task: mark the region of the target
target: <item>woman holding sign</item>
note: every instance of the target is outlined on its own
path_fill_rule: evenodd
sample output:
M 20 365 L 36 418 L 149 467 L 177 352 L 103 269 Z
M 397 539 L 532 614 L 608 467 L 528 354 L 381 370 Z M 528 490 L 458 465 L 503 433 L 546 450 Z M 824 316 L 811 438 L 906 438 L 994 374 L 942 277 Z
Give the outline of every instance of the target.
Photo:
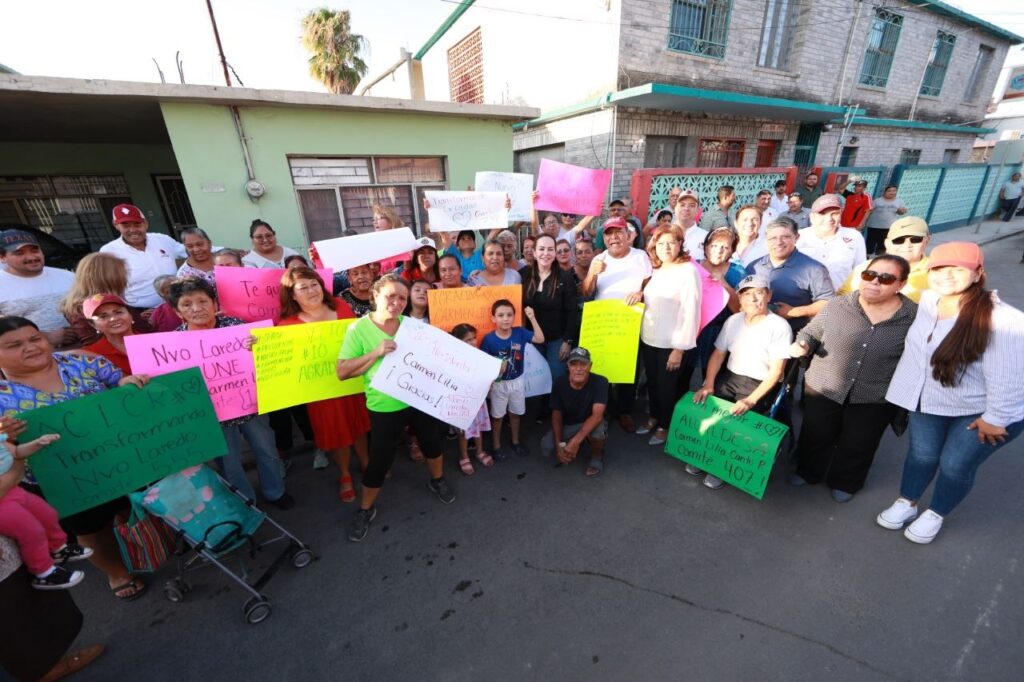
M 571 273 L 559 269 L 556 264 L 556 242 L 549 236 L 545 234 L 537 237 L 534 251 L 536 260 L 535 266 L 524 268 L 522 274 L 524 281 L 523 288 L 522 309 L 532 308 L 546 341 L 536 345 L 548 362 L 553 380 L 566 374 L 565 360 L 579 338 L 580 324 L 580 309 L 578 292 Z M 528 321 L 526 327 L 533 332 L 532 323 Z
M 0 369 L 6 379 L 0 381 L 0 415 L 8 418 L 15 417 L 18 412 L 33 410 L 119 386 L 131 384 L 141 388 L 149 381 L 147 376 L 126 376 L 103 357 L 72 353 L 54 352 L 51 344 L 31 321 L 18 317 L 2 317 L 0 321 Z M 62 528 L 78 537 L 78 543 L 93 550 L 90 562 L 106 574 L 110 588 L 118 599 L 131 600 L 141 595 L 147 586 L 140 580 L 133 578 L 123 563 L 113 532 L 114 517 L 129 508 L 128 499 L 122 497 L 62 518 Z M 13 439 L 26 428 L 23 422 L 7 419 L 3 426 Z M 30 476 L 26 479 L 34 485 Z
M 365 469 L 368 463 L 367 435 L 370 425 L 364 394 L 358 394 L 307 403 L 306 407 L 313 430 L 316 447 L 330 455 L 340 471 L 339 496 L 343 502 L 353 502 L 356 496 L 350 471 L 351 450 L 355 451 L 361 468 Z M 277 325 L 285 325 L 353 319 L 357 316 L 344 301 L 331 296 L 319 274 L 309 267 L 297 267 L 286 272 L 282 278 L 280 291 L 281 313 Z
M 360 508 L 355 514 L 348 536 L 354 543 L 363 540 L 377 512 L 375 504 L 385 478 L 393 463 L 400 436 L 407 425 L 414 428 L 426 458 L 431 479 L 427 487 L 445 504 L 454 502 L 455 494 L 443 476 L 443 425 L 436 419 L 372 387 L 371 383 L 383 357 L 397 349 L 394 339 L 404 319 L 402 315 L 408 301 L 408 288 L 399 276 L 391 274 L 384 276 L 372 285 L 373 311 L 350 326 L 343 342 L 337 367 L 337 377 L 342 381 L 357 376 L 364 376 L 365 396 L 374 438 L 371 444 L 368 467 L 364 476 Z

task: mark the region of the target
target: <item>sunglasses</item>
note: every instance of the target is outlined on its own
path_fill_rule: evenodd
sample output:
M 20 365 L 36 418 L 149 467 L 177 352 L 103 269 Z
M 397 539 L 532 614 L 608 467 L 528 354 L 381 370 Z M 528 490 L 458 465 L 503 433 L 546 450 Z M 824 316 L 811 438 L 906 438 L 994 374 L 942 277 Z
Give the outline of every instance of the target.
M 896 245 L 901 245 L 908 240 L 913 244 L 919 244 L 923 242 L 925 238 L 924 236 L 902 236 L 891 239 L 892 243 Z
M 871 282 L 877 279 L 880 284 L 885 285 L 889 285 L 894 283 L 899 280 L 897 276 L 889 273 L 879 273 L 872 270 L 866 270 L 861 273 L 861 279 L 866 282 Z

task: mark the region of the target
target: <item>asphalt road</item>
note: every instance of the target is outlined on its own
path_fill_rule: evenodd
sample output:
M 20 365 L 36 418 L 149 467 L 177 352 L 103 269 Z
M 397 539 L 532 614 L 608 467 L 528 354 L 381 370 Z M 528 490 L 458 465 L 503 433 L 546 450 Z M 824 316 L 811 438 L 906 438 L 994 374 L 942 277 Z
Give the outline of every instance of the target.
M 454 505 L 442 506 L 426 489 L 426 468 L 402 458 L 382 493 L 379 515 L 363 544 L 348 543 L 344 530 L 355 506 L 338 503 L 331 474 L 311 471 L 309 455 L 299 458 L 287 482 L 299 505 L 274 517 L 312 544 L 321 558 L 303 570 L 284 569 L 264 590 L 273 602 L 273 616 L 256 627 L 243 622 L 240 591 L 214 570 L 198 575 L 185 603 L 170 604 L 159 591 L 167 570 L 150 579 L 154 589 L 138 602 L 117 604 L 94 569 L 73 594 L 87 617 L 80 643 L 105 643 L 106 654 L 78 677 L 82 680 L 140 679 L 533 680 L 1020 680 L 1024 666 L 1024 576 L 1022 541 L 1024 438 L 1005 448 L 982 468 L 974 492 L 949 518 L 935 543 L 921 547 L 875 525 L 874 517 L 895 498 L 906 444 L 887 434 L 865 489 L 846 505 L 835 504 L 823 486 L 795 489 L 784 483 L 788 467 L 778 463 L 763 502 L 730 488 L 712 492 L 684 473 L 682 464 L 613 427 L 606 470 L 598 479 L 584 478 L 581 467 L 555 469 L 537 454 L 463 477 L 451 456 L 446 467 L 459 495 Z M 1024 265 L 1019 265 L 1024 237 L 988 245 L 990 282 L 1007 301 L 1024 308 Z M 541 435 L 531 423 L 532 443 Z

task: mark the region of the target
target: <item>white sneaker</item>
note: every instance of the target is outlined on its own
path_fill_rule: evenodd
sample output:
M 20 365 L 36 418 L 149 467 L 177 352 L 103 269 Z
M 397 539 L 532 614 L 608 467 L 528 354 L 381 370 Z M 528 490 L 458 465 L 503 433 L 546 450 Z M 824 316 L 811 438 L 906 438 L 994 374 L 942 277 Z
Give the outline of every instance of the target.
M 913 520 L 917 515 L 917 507 L 901 497 L 896 500 L 890 507 L 883 511 L 877 516 L 876 521 L 881 527 L 892 530 L 899 530 L 909 521 Z
M 939 532 L 941 528 L 944 518 L 933 511 L 929 509 L 924 512 L 920 517 L 908 526 L 904 532 L 904 536 L 909 540 L 918 544 L 927 544 L 933 541 Z
M 329 463 L 327 455 L 321 449 L 316 449 L 313 458 L 313 470 L 320 470 L 328 467 Z
M 719 478 L 709 474 L 707 474 L 702 482 L 704 486 L 714 490 L 721 489 L 724 485 L 724 481 Z

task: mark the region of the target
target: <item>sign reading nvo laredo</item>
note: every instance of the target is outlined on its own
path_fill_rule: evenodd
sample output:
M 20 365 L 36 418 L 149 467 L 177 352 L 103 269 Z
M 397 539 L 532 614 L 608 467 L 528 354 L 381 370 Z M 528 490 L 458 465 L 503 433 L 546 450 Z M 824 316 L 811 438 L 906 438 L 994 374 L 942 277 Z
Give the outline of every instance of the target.
M 63 517 L 104 503 L 178 471 L 226 454 L 227 446 L 200 370 L 195 368 L 154 377 L 146 387 L 125 386 L 20 414 L 29 426 L 23 440 L 29 440 L 44 434 L 57 433 L 62 438 L 31 457 L 32 470 L 48 500 Z
M 787 432 L 789 427 L 763 416 L 749 411 L 738 417 L 731 415 L 735 403 L 709 396 L 703 404 L 694 404 L 692 392 L 687 392 L 676 405 L 666 445 L 666 454 L 691 464 L 757 498 L 762 499 L 780 442 Z

